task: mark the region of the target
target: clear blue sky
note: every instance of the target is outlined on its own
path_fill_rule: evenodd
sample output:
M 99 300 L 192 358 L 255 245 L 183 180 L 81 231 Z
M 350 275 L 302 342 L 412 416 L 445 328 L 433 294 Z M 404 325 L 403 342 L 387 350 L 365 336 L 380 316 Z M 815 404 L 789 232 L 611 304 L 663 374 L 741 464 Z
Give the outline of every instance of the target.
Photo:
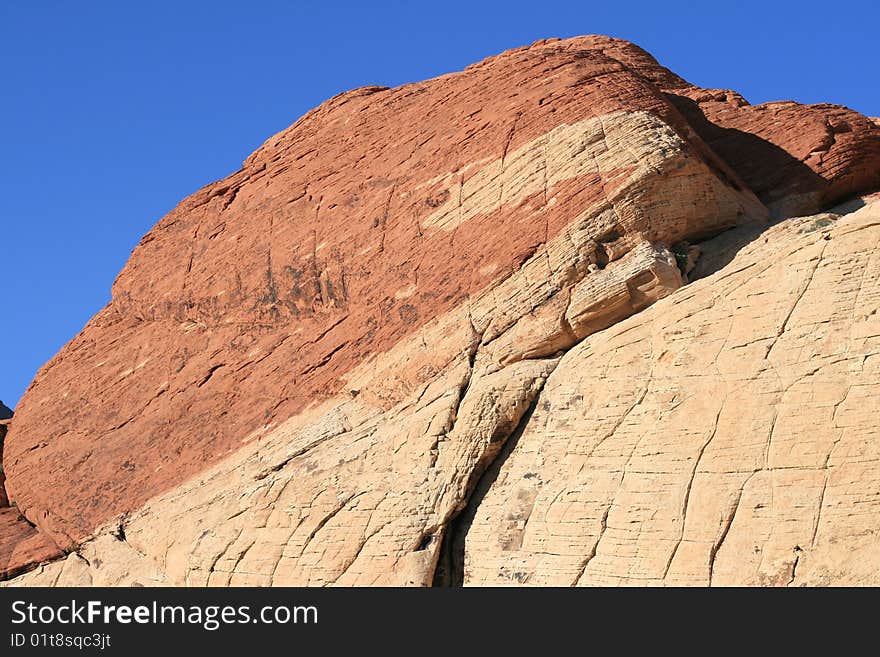
M 2 248 L 2 308 L 0 322 L 0 399 L 13 407 L 37 370 L 108 301 L 111 283 L 142 235 L 185 195 L 237 169 L 250 151 L 312 107 L 338 92 L 367 84 L 392 86 L 456 70 L 493 53 L 547 37 L 602 33 L 634 40 L 683 77 L 703 86 L 734 88 L 752 102 L 791 98 L 803 102 L 838 102 L 870 115 L 880 115 L 878 27 L 880 15 L 876 2 L 730 2 L 726 3 L 606 1 L 407 2 L 153 1 L 149 2 L 13 0 L 0 2 L 0 83 L 0 244 Z

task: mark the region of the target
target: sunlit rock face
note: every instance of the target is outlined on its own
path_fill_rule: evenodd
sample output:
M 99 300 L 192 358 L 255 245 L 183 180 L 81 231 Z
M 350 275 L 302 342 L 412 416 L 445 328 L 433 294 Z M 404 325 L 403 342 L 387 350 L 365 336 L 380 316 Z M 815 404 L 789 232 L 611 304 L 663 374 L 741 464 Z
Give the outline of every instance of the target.
M 31 533 L 1 538 L 13 550 L 25 540 L 40 540 L 56 551 L 23 556 L 6 575 L 23 584 L 173 585 L 696 584 L 873 583 L 880 559 L 867 531 L 877 525 L 871 487 L 878 477 L 871 445 L 878 421 L 863 402 L 878 389 L 877 203 L 856 196 L 880 188 L 880 125 L 840 106 L 786 103 L 752 106 L 734 92 L 699 89 L 677 77 L 631 43 L 595 36 L 538 43 L 490 58 L 458 73 L 393 89 L 367 87 L 334 97 L 267 142 L 235 174 L 188 197 L 145 236 L 114 284 L 112 301 L 40 371 L 19 405 L 3 453 L 12 518 Z

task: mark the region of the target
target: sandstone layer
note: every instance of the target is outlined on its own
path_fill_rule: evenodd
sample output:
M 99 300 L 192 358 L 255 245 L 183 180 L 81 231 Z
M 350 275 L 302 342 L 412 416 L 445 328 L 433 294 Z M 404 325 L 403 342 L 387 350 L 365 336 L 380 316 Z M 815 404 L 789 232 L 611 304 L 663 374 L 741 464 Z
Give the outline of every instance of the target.
M 880 420 L 876 403 L 880 380 L 880 203 L 840 219 L 828 214 L 785 222 L 739 252 L 727 267 L 637 316 L 583 342 L 565 354 L 546 382 L 536 409 L 506 460 L 492 473 L 459 546 L 465 584 L 676 585 L 880 585 Z
M 17 579 L 16 584 L 177 585 L 427 585 L 433 583 L 477 585 L 769 585 L 878 584 L 880 511 L 880 420 L 872 403 L 880 383 L 880 202 L 853 213 L 791 219 L 766 231 L 717 272 L 660 301 L 647 310 L 583 340 L 560 357 L 524 360 L 499 370 L 464 361 L 389 413 L 352 398 L 246 448 L 210 471 L 107 526 L 67 558 Z M 484 472 L 466 506 L 456 509 L 467 472 Z M 504 447 L 498 436 L 513 435 Z
M 870 495 L 875 419 L 855 403 L 876 389 L 877 307 L 877 205 L 866 200 L 833 212 L 766 227 L 770 218 L 828 209 L 833 202 L 880 188 L 880 126 L 844 107 L 787 103 L 752 107 L 739 96 L 690 86 L 633 45 L 604 37 L 586 37 L 511 50 L 457 73 L 395 89 L 365 88 L 335 97 L 268 141 L 235 174 L 187 198 L 144 238 L 113 286 L 113 300 L 40 372 L 18 406 L 3 452 L 9 496 L 44 538 L 71 553 L 14 581 L 24 584 L 323 585 L 746 583 L 869 583 L 876 520 Z M 853 407 L 839 400 L 829 419 L 825 402 L 844 388 Z

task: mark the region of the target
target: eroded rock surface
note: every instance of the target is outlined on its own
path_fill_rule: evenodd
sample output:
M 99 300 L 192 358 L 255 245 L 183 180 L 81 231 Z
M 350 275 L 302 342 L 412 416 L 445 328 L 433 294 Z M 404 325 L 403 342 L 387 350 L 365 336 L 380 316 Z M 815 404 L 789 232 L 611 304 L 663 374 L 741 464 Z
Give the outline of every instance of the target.
M 822 511 L 826 519 L 866 516 L 826 527 L 812 516 L 836 485 L 838 462 L 829 456 L 821 468 L 788 453 L 792 503 L 752 522 L 743 512 L 716 536 L 715 506 L 736 494 L 773 494 L 784 435 L 797 442 L 785 419 L 805 403 L 818 418 L 824 406 L 809 396 L 786 398 L 807 361 L 845 359 L 845 386 L 872 388 L 876 367 L 855 371 L 850 351 L 868 363 L 877 336 L 863 333 L 877 315 L 876 276 L 864 276 L 852 298 L 855 267 L 876 268 L 876 204 L 840 218 L 840 212 L 789 221 L 765 231 L 770 215 L 819 208 L 875 183 L 880 164 L 880 128 L 844 107 L 785 105 L 785 111 L 734 100 L 730 117 L 715 105 L 725 101 L 676 77 L 635 46 L 603 37 L 585 37 L 509 51 L 451 75 L 395 89 L 365 88 L 330 99 L 248 157 L 242 170 L 186 199 L 144 238 L 114 285 L 112 302 L 44 368 L 20 403 L 2 455 L 10 497 L 37 527 L 71 554 L 14 580 L 19 584 L 328 585 L 470 583 L 709 583 L 868 582 L 870 577 L 823 546 L 847 543 L 870 559 L 870 505 Z M 802 157 L 803 125 L 825 120 L 850 125 L 816 157 Z M 831 300 L 821 339 L 798 328 L 815 292 Z M 771 410 L 774 447 L 759 468 L 750 455 Z M 568 500 L 561 520 L 552 501 L 541 524 L 530 508 L 552 493 Z M 641 512 L 646 528 L 613 538 L 598 538 Z M 817 525 L 809 543 L 787 525 L 790 514 Z M 742 544 L 768 555 L 749 580 Z M 778 154 L 786 174 L 765 180 L 766 152 Z M 856 414 L 851 437 L 875 430 L 871 417 Z M 809 379 L 824 391 L 832 366 Z M 823 480 L 823 501 L 812 500 L 816 478 Z M 797 561 L 784 555 L 796 533 Z M 763 359 L 756 357 L 765 339 L 773 344 Z M 851 312 L 834 316 L 840 298 Z M 754 474 L 747 487 L 733 475 Z
M 738 253 L 728 265 L 625 321 L 583 340 L 560 357 L 522 360 L 499 370 L 478 346 L 473 364 L 464 358 L 403 404 L 384 412 L 358 398 L 328 404 L 301 425 L 284 427 L 132 515 L 104 528 L 76 554 L 16 580 L 20 584 L 145 583 L 178 585 L 363 584 L 428 585 L 444 572 L 463 584 L 603 585 L 724 585 L 877 584 L 879 505 L 877 437 L 880 426 L 872 401 L 880 384 L 880 204 L 871 204 L 854 214 L 798 218 L 774 227 Z
M 51 561 L 60 557 L 64 554 L 52 540 L 29 524 L 21 515 L 15 507 L 0 507 L 0 578 L 14 577 L 20 573 L 32 569 L 35 565 Z
M 32 569 L 35 565 L 53 560 L 64 554 L 52 540 L 34 527 L 23 518 L 16 507 L 10 505 L 5 488 L 6 477 L 4 470 L 0 466 L 0 579 L 6 579 Z M 12 411 L 0 402 L 0 447 L 1 449 L 12 417 Z
M 877 585 L 880 559 L 880 423 L 876 405 L 880 376 L 880 205 L 874 204 L 841 219 L 827 215 L 791 220 L 766 232 L 720 272 L 569 350 L 546 382 L 533 416 L 504 464 L 494 472 L 460 544 L 466 584 L 639 585 Z
M 80 541 L 105 519 L 131 510 L 239 448 L 245 439 L 266 431 L 341 391 L 351 370 L 479 294 L 497 296 L 484 304 L 481 330 L 495 336 L 539 304 L 612 259 L 599 244 L 621 241 L 612 256 L 619 257 L 639 242 L 671 243 L 767 216 L 764 207 L 706 147 L 662 93 L 624 65 L 598 51 L 566 42 L 511 52 L 455 74 L 393 90 L 361 89 L 328 101 L 258 149 L 240 172 L 186 199 L 144 238 L 113 286 L 113 301 L 40 372 L 19 404 L 16 423 L 4 450 L 10 493 L 30 519 L 64 545 Z M 384 392 L 383 404 L 394 405 L 426 379 L 422 363 L 393 367 L 408 379 L 400 389 Z M 468 347 L 464 342 L 431 347 L 426 359 L 450 359 Z M 520 284 L 511 277 L 528 263 L 532 277 Z

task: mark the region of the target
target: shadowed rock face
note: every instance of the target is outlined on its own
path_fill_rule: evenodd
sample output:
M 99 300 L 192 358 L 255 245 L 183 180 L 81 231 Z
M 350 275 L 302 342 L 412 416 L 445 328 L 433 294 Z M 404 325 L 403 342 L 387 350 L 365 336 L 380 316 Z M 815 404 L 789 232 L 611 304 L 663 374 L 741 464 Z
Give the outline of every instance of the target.
M 10 419 L 13 415 L 12 410 L 5 405 L 1 400 L 0 402 L 0 420 L 5 420 Z
M 812 214 L 852 196 L 880 188 L 880 136 L 875 128 L 877 120 L 866 117 L 839 105 L 826 104 L 804 105 L 788 101 L 751 105 L 737 92 L 725 89 L 703 89 L 690 84 L 656 62 L 651 56 L 634 44 L 601 36 L 584 37 L 588 43 L 640 73 L 660 88 L 687 119 L 690 125 L 726 163 L 730 165 L 777 217 Z
M 518 573 L 511 580 L 576 583 L 571 568 L 501 564 L 491 541 L 480 539 L 466 550 L 464 536 L 479 536 L 482 504 L 496 499 L 483 475 L 497 460 L 510 435 L 519 436 L 505 466 L 529 440 L 557 381 L 602 386 L 615 354 L 587 358 L 563 377 L 558 370 L 620 322 L 664 298 L 677 299 L 702 245 L 708 263 L 715 242 L 703 241 L 735 226 L 754 236 L 772 214 L 826 207 L 833 200 L 878 186 L 880 128 L 844 107 L 787 105 L 751 107 L 743 99 L 689 86 L 633 45 L 603 37 L 584 37 L 509 51 L 451 75 L 394 89 L 364 88 L 335 97 L 256 150 L 239 172 L 187 198 L 145 236 L 113 286 L 113 300 L 41 371 L 20 403 L 3 454 L 10 497 L 47 538 L 77 552 L 24 582 L 226 584 L 430 584 L 433 580 L 488 582 L 471 563 Z M 588 388 L 565 402 L 575 415 L 589 412 Z M 575 567 L 596 547 L 571 543 Z M 115 566 L 94 572 L 89 554 Z M 765 255 L 785 253 L 787 233 Z M 572 442 L 587 431 L 571 417 Z M 657 440 L 676 441 L 675 424 Z M 518 513 L 493 502 L 502 516 Z

